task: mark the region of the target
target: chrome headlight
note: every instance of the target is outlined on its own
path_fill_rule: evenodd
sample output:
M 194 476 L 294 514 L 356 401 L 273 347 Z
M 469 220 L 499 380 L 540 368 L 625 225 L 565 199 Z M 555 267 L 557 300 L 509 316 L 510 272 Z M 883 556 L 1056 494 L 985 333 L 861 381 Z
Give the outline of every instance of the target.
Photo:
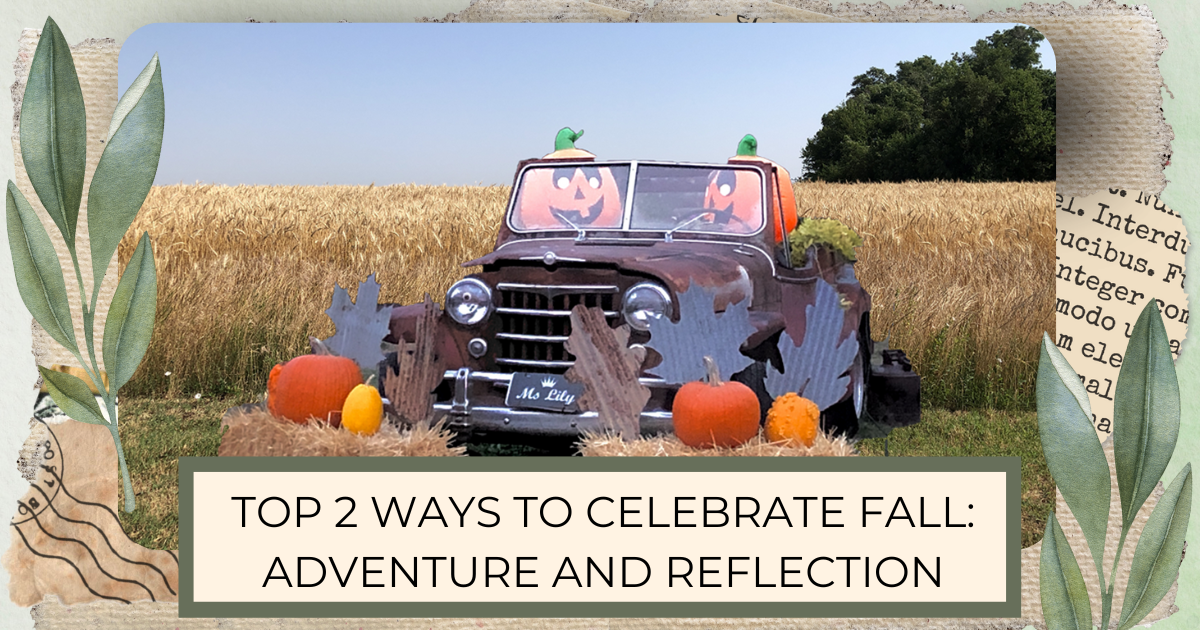
M 446 299 L 446 311 L 455 322 L 465 325 L 475 325 L 484 321 L 490 313 L 492 306 L 492 294 L 488 285 L 476 278 L 466 278 L 456 283 L 449 289 Z
M 640 331 L 649 331 L 650 320 L 661 318 L 667 314 L 671 306 L 671 299 L 669 293 L 661 286 L 648 282 L 635 285 L 626 291 L 622 304 L 622 313 L 625 321 L 634 329 Z

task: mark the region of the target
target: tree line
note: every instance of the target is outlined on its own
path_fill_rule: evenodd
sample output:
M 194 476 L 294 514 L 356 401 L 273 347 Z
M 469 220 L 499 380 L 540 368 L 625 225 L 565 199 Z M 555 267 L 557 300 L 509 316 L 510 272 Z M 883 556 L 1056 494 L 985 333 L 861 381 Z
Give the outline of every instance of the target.
M 929 56 L 898 63 L 894 74 L 875 67 L 855 77 L 844 103 L 822 116 L 822 127 L 802 150 L 803 179 L 840 182 L 927 180 L 994 181 L 1043 181 L 1055 179 L 1055 72 L 1040 67 L 1039 44 L 1045 37 L 1032 28 L 1016 26 L 978 41 L 968 53 L 955 53 L 950 60 L 940 64 Z

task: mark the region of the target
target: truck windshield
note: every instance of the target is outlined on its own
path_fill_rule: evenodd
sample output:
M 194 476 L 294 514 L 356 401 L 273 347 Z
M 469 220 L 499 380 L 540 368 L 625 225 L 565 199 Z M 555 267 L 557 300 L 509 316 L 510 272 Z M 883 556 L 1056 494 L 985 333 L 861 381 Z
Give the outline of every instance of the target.
M 731 167 L 649 164 L 638 164 L 632 193 L 631 216 L 626 220 L 625 211 L 630 171 L 630 164 L 540 166 L 527 169 L 521 179 L 511 218 L 513 229 L 525 231 L 556 230 L 620 230 L 627 226 L 632 230 L 672 232 L 710 232 L 740 234 L 753 234 L 762 228 L 764 220 L 762 175 L 757 170 Z
M 635 230 L 692 231 L 749 234 L 759 231 L 763 223 L 763 187 L 761 174 L 754 170 L 710 167 L 642 165 L 638 168 L 634 190 L 630 228 Z
M 519 230 L 596 229 L 618 229 L 622 228 L 626 193 L 630 169 L 629 165 L 600 166 L 582 165 L 570 165 L 559 167 L 539 167 L 526 170 L 520 184 L 519 192 L 512 214 L 512 226 Z

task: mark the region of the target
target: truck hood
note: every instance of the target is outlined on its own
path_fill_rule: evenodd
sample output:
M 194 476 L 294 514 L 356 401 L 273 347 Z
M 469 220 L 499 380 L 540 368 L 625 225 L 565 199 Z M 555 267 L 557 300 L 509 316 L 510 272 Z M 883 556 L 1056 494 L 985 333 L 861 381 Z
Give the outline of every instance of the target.
M 676 240 L 672 243 L 639 241 L 636 245 L 610 241 L 577 243 L 572 239 L 532 239 L 509 242 L 490 254 L 462 264 L 463 266 L 490 265 L 509 261 L 530 264 L 545 264 L 548 259 L 560 264 L 607 266 L 660 279 L 674 295 L 686 290 L 693 280 L 716 292 L 715 309 L 722 312 L 728 304 L 741 301 L 749 294 L 752 307 L 763 300 L 762 287 L 756 287 L 751 278 L 768 277 L 773 273 L 773 265 L 766 253 L 754 246 L 732 242 L 700 242 L 692 240 Z

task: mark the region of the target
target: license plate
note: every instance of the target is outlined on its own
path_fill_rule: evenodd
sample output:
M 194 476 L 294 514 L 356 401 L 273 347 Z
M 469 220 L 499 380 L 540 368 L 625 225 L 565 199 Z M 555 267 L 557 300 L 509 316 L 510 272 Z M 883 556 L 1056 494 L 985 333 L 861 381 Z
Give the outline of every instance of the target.
M 536 409 L 564 413 L 578 413 L 577 401 L 584 391 L 584 385 L 570 382 L 562 375 L 517 372 L 513 374 L 506 398 L 506 405 L 512 408 Z

